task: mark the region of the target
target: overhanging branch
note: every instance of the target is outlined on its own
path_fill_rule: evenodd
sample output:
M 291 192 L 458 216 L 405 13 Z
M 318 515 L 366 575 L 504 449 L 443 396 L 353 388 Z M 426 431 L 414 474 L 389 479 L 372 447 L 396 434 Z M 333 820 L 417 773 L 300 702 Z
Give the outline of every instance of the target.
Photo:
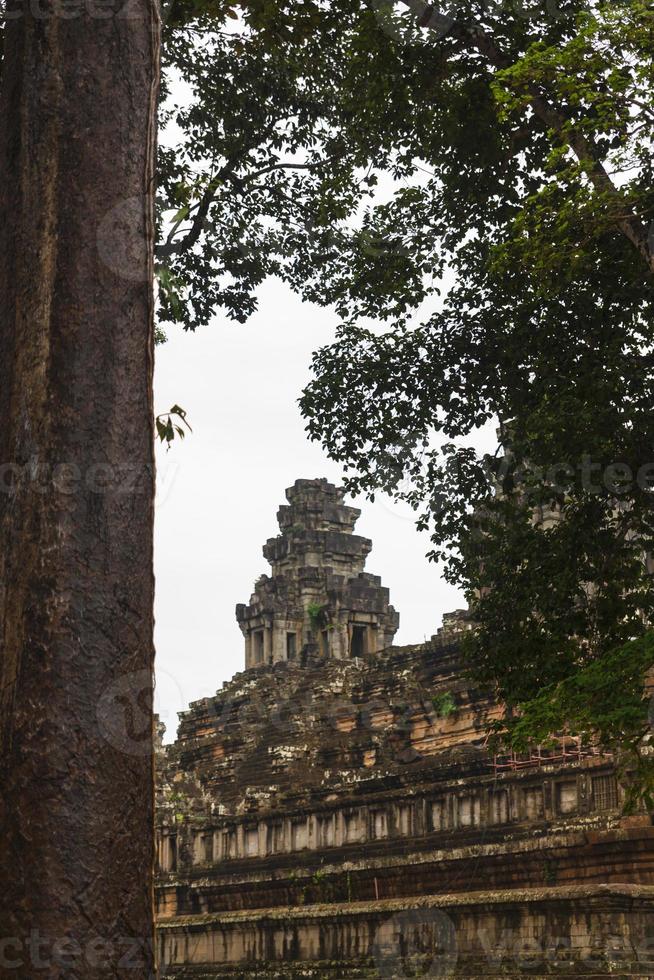
M 239 156 L 230 159 L 210 181 L 196 209 L 191 226 L 188 231 L 179 242 L 175 242 L 169 238 L 164 244 L 158 246 L 156 250 L 157 257 L 168 257 L 175 254 L 181 254 L 187 251 L 195 245 L 199 238 L 207 218 L 209 210 L 215 198 L 216 192 L 220 184 L 227 180 L 231 180 L 241 187 L 266 174 L 281 170 L 315 170 L 332 162 L 329 158 L 311 163 L 276 162 L 242 177 L 237 177 L 234 171 L 243 157 Z
M 648 238 L 647 229 L 638 215 L 632 212 L 625 214 L 625 198 L 610 178 L 599 151 L 592 141 L 574 129 L 564 114 L 550 103 L 534 84 L 527 88 L 530 104 L 537 117 L 565 143 L 570 147 L 595 189 L 604 194 L 616 205 L 615 226 L 630 241 L 646 264 L 650 273 L 654 271 L 654 259 Z M 421 0 L 401 0 L 412 12 L 417 20 L 418 25 L 439 35 L 451 37 L 476 50 L 494 69 L 503 70 L 511 67 L 512 62 L 498 47 L 488 33 L 476 25 L 461 23 Z

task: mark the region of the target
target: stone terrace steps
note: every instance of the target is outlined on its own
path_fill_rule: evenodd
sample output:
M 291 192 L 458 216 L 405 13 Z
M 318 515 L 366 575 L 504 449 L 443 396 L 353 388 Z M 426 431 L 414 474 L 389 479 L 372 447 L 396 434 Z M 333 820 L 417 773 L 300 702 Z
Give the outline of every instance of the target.
M 434 642 L 407 648 L 391 648 L 366 660 L 331 660 L 314 667 L 285 663 L 242 672 L 212 697 L 194 703 L 181 717 L 178 743 L 167 751 L 167 766 L 197 778 L 214 799 L 231 809 L 246 793 L 277 787 L 287 796 L 297 789 L 299 796 L 342 785 L 341 772 L 358 771 L 360 783 L 368 783 L 379 772 L 387 781 L 393 772 L 401 780 L 423 760 L 440 758 L 444 763 L 449 753 L 459 766 L 461 749 L 483 740 L 485 729 L 482 717 L 488 702 L 476 694 L 460 676 L 460 655 L 456 649 Z M 457 712 L 453 718 L 440 719 L 433 705 L 434 695 L 446 691 L 456 696 Z

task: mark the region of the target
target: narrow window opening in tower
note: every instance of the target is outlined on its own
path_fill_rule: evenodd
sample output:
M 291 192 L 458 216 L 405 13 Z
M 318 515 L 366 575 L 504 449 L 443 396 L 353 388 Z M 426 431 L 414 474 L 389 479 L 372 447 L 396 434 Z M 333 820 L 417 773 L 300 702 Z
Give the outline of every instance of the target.
M 286 645 L 287 661 L 295 660 L 297 655 L 297 634 L 294 632 L 288 632 L 286 635 Z
M 326 629 L 321 632 L 321 640 L 322 652 L 325 657 L 329 657 L 329 633 Z
M 259 664 L 263 662 L 264 658 L 264 630 L 258 630 L 253 633 L 254 645 L 254 663 Z
M 350 653 L 353 658 L 360 658 L 365 656 L 367 652 L 367 627 L 360 625 L 353 625 L 352 630 Z

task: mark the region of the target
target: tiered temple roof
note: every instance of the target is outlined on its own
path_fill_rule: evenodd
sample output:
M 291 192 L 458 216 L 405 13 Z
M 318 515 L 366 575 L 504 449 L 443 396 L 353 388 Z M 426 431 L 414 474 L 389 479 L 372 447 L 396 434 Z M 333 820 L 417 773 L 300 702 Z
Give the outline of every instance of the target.
M 272 575 L 261 575 L 249 603 L 236 605 L 236 615 L 245 639 L 245 662 L 247 668 L 288 660 L 362 657 L 390 646 L 399 624 L 399 616 L 389 603 L 389 595 L 380 578 L 363 570 L 372 545 L 370 539 L 352 533 L 361 511 L 345 504 L 343 491 L 324 479 L 298 480 L 285 492 L 289 504 L 281 506 L 277 514 L 281 534 L 267 541 L 262 552 L 271 564 Z

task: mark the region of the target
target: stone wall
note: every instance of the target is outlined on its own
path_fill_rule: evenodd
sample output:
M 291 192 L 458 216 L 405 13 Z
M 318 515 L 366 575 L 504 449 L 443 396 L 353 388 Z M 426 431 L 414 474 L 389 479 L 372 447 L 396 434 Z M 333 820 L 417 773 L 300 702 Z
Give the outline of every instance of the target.
M 464 609 L 446 616 L 437 635 L 424 645 L 391 647 L 398 619 L 379 580 L 363 570 L 371 542 L 352 533 L 359 511 L 344 504 L 342 493 L 326 481 L 296 481 L 279 513 L 280 534 L 263 548 L 273 573 L 259 580 L 249 604 L 236 607 L 246 644 L 246 670 L 181 714 L 177 741 L 159 751 L 158 774 L 156 907 L 161 974 L 192 978 L 364 978 L 435 976 L 486 977 L 654 977 L 648 942 L 654 935 L 654 827 L 648 813 L 623 816 L 624 789 L 611 757 L 600 754 L 590 741 L 560 736 L 523 756 L 491 754 L 488 745 L 489 723 L 502 716 L 502 707 L 470 679 L 462 659 L 460 638 L 472 625 Z
M 591 886 L 587 887 L 555 887 L 509 892 L 479 892 L 458 896 L 432 896 L 414 901 L 383 901 L 267 910 L 265 914 L 237 913 L 181 919 L 159 926 L 159 961 L 178 977 L 213 979 L 228 977 L 255 977 L 322 978 L 448 976 L 473 978 L 574 977 L 651 977 L 654 973 L 654 935 L 652 930 L 653 886 Z
M 578 907 L 558 901 L 572 886 L 589 899 L 602 886 L 616 889 L 626 910 L 623 886 L 643 885 L 641 910 L 646 908 L 654 878 L 654 828 L 647 814 L 625 819 L 621 811 L 623 792 L 611 759 L 571 739 L 525 758 L 493 757 L 485 744 L 488 719 L 497 716 L 498 707 L 466 679 L 457 646 L 449 635 L 421 646 L 388 650 L 362 661 L 333 661 L 320 665 L 279 664 L 241 673 L 213 697 L 194 703 L 181 718 L 178 741 L 161 753 L 159 779 L 157 913 L 165 955 L 192 961 L 183 976 L 379 976 L 369 950 L 391 901 L 408 910 L 436 898 L 458 910 L 465 897 L 494 890 L 503 911 L 493 912 L 491 896 L 453 917 L 458 940 L 471 929 L 499 929 L 505 914 L 521 921 L 518 934 L 548 936 L 551 909 L 561 909 L 560 932 L 574 943 L 579 934 Z M 319 950 L 344 942 L 348 954 L 313 964 L 310 937 L 320 911 Z M 549 911 L 520 918 L 517 891 L 549 895 Z M 292 908 L 297 927 L 270 926 Z M 595 944 L 614 935 L 600 917 Z M 210 973 L 201 965 L 208 949 L 217 957 Z M 371 914 L 363 933 L 358 909 L 363 903 Z M 277 948 L 292 951 L 291 961 L 277 961 Z M 246 958 L 260 949 L 268 950 L 260 964 Z M 239 948 L 246 960 L 237 967 Z

